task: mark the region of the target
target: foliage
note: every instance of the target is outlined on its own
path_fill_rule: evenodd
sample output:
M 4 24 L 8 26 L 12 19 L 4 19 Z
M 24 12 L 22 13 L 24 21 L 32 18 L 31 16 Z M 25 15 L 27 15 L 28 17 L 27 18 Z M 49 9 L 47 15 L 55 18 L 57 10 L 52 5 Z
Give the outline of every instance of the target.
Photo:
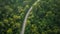
M 25 34 L 60 34 L 60 0 L 41 0 L 37 5 L 33 7 L 32 11 L 31 11 L 27 21 L 27 25 L 25 29 Z M 0 0 L 0 34 L 20 34 L 21 29 L 22 27 L 23 21 L 26 14 L 29 9 L 33 4 L 35 1 L 38 1 L 36 0 Z

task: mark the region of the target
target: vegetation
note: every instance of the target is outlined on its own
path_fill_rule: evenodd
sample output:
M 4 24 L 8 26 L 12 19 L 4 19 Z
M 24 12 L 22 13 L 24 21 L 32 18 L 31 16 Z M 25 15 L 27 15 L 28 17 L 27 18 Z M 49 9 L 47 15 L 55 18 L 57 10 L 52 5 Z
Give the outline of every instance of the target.
M 27 21 L 27 25 L 25 29 L 25 34 L 60 34 L 60 0 L 41 0 L 37 5 L 33 7 L 32 11 L 31 11 Z M 0 34 L 20 34 L 22 27 L 23 21 L 27 12 L 32 5 L 33 5 L 35 1 L 38 1 L 36 0 L 0 0 Z

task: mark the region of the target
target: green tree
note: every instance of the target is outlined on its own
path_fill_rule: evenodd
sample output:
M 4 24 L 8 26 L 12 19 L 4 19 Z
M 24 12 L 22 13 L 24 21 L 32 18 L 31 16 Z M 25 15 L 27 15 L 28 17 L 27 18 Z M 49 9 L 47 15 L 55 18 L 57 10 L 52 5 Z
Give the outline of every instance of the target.
M 25 34 L 60 34 L 60 0 L 39 0 L 41 1 L 37 4 L 35 4 L 37 5 L 33 7 L 32 11 L 31 11 L 27 21 L 27 25 L 25 29 Z M 0 34 L 20 34 L 20 33 L 22 26 L 24 18 L 26 14 L 29 9 L 33 4 L 35 1 L 38 1 L 36 0 L 0 0 Z

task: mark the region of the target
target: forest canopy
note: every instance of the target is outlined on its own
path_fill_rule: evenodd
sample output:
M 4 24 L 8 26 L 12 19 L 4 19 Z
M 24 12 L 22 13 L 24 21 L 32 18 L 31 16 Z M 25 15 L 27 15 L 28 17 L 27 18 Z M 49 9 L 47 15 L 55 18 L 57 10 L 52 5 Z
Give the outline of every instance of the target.
M 23 34 L 60 34 L 60 0 L 39 0 L 41 1 L 37 3 L 36 6 L 33 7 L 32 11 L 31 11 L 29 16 L 27 22 L 25 30 L 25 33 Z M 22 27 L 24 19 L 26 15 L 26 14 L 30 8 L 37 0 L 0 0 L 0 34 L 20 34 Z

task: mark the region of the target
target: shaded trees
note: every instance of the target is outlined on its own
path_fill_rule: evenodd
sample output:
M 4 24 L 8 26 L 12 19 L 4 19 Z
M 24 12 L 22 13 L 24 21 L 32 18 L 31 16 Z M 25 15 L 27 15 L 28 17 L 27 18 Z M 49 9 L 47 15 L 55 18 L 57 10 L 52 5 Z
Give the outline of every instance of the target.
M 42 0 L 35 6 L 34 7 L 30 13 L 30 14 L 27 21 L 27 25 L 25 30 L 25 34 L 60 34 L 60 0 Z M 28 10 L 31 6 L 36 0 L 0 0 L 0 34 L 19 34 L 21 30 L 22 24 L 25 16 Z

